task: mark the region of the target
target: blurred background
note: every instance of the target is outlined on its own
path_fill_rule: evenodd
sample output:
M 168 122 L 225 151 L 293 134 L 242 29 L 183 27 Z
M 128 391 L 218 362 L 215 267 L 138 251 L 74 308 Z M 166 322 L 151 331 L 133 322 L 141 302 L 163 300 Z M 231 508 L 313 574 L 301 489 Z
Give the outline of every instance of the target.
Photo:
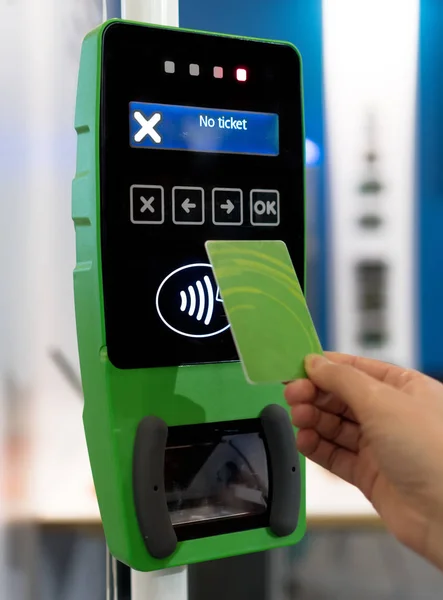
M 439 351 L 443 328 L 443 280 L 441 273 L 443 206 L 443 1 L 437 0 L 179 0 L 179 20 L 181 27 L 291 41 L 300 49 L 303 58 L 306 131 L 308 234 L 308 301 L 324 348 L 371 356 L 420 370 L 443 380 L 443 354 Z M 0 4 L 0 404 L 0 519 L 0 596 L 9 600 L 105 600 L 105 549 L 82 429 L 82 398 L 77 355 L 72 286 L 74 259 L 74 231 L 70 216 L 71 184 L 75 169 L 76 140 L 73 125 L 79 53 L 83 36 L 107 17 L 121 16 L 121 3 L 115 0 L 3 0 Z M 388 537 L 367 501 L 355 490 L 309 463 L 307 477 L 308 535 L 297 548 L 191 567 L 189 575 L 190 600 L 227 598 L 232 600 L 441 599 L 443 576 Z M 152 0 L 139 1 L 141 15 L 153 6 Z

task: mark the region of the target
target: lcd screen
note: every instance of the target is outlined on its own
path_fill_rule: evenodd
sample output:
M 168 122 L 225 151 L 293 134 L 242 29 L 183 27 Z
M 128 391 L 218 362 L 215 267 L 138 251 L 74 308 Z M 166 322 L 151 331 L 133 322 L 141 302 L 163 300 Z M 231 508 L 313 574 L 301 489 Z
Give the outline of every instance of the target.
M 130 102 L 130 145 L 134 148 L 151 148 L 169 150 L 184 150 L 202 152 L 213 152 L 270 156 L 277 156 L 279 152 L 279 126 L 277 114 L 225 110 L 173 105 Z

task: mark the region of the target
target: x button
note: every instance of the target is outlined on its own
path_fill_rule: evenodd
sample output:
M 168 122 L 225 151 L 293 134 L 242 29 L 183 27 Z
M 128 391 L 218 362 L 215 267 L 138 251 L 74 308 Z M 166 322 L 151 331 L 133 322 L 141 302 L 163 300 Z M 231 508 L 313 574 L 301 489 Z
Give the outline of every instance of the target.
M 164 221 L 164 192 L 163 187 L 159 186 L 141 185 L 133 185 L 130 189 L 130 218 L 132 223 L 137 224 L 162 224 Z

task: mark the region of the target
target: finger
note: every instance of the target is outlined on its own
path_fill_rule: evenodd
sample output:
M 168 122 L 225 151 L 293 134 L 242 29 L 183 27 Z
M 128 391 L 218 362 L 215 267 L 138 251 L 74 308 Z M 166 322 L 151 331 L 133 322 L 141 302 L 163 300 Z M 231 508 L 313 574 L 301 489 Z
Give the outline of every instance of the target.
M 384 383 L 349 365 L 331 362 L 325 356 L 313 355 L 308 357 L 305 362 L 305 367 L 311 381 L 325 393 L 331 393 L 342 400 L 354 413 L 358 421 L 363 422 L 361 420 L 375 413 L 386 413 L 386 409 L 392 411 L 392 402 L 397 402 L 401 400 L 401 394 Z
M 309 379 L 302 379 L 290 383 L 285 387 L 284 395 L 287 402 L 291 407 L 297 404 L 308 403 L 312 403 L 324 411 L 341 416 L 352 421 L 356 421 L 355 417 L 351 410 L 338 398 L 330 394 L 326 394 L 318 390 L 314 384 Z
M 298 432 L 297 439 L 297 448 L 301 453 L 314 462 L 349 483 L 354 484 L 354 476 L 357 466 L 357 455 L 334 444 L 329 441 L 322 439 L 316 431 L 311 429 L 303 429 Z
M 331 361 L 338 364 L 347 365 L 351 366 L 365 373 L 370 376 L 395 388 L 401 390 L 413 380 L 424 380 L 425 376 L 417 371 L 410 369 L 406 369 L 400 366 L 364 357 L 350 355 L 333 352 L 325 352 L 325 356 Z
M 313 405 L 309 404 L 300 404 L 292 407 L 291 414 L 293 424 L 300 429 L 313 429 L 323 438 L 353 452 L 358 452 L 360 435 L 361 428 L 354 423 L 348 421 L 336 415 L 323 412 Z
M 309 379 L 299 379 L 287 385 L 284 392 L 284 397 L 289 405 L 293 405 L 296 403 L 301 403 L 314 402 L 318 394 L 318 390 Z
M 317 391 L 317 395 L 314 404 L 320 409 L 325 412 L 337 415 L 350 421 L 356 422 L 355 416 L 351 409 L 339 398 L 331 393 L 325 393 L 321 391 Z

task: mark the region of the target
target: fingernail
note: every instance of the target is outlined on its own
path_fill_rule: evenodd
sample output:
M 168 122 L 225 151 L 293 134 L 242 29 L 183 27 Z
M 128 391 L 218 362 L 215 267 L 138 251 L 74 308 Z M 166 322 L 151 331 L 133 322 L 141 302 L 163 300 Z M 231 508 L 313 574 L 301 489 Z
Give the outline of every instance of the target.
M 310 369 L 314 369 L 319 367 L 329 362 L 327 358 L 321 355 L 308 355 L 305 360 L 305 364 L 306 368 Z

